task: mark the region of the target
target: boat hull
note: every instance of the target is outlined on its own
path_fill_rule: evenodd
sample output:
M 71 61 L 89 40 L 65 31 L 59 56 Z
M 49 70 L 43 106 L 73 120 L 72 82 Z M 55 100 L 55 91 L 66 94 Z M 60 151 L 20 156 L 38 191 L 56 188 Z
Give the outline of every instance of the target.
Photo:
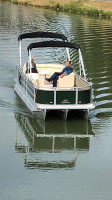
M 14 89 L 15 91 L 19 96 L 28 108 L 32 113 L 34 115 L 38 117 L 38 118 L 45 119 L 48 112 L 51 111 L 55 110 L 56 111 L 61 111 L 64 119 L 68 119 L 67 118 L 69 111 L 73 110 L 77 110 L 86 112 L 87 116 L 85 117 L 88 118 L 89 112 L 90 110 L 94 109 L 95 106 L 91 103 L 90 102 L 90 94 L 91 94 L 90 90 L 80 91 L 78 103 L 76 103 L 76 91 L 58 91 L 57 95 L 53 95 L 56 90 L 48 91 L 39 89 L 35 91 L 35 99 L 32 99 L 26 91 L 24 87 L 18 82 L 15 85 Z M 53 97 L 55 96 L 55 98 Z
M 78 97 L 76 94 L 76 89 L 72 90 L 54 90 L 56 89 L 49 91 L 50 90 L 37 89 L 36 92 L 36 98 L 35 100 L 37 104 L 44 104 L 55 105 L 53 104 L 60 105 L 66 105 L 83 104 L 89 104 L 91 101 L 91 91 L 90 89 L 84 90 L 79 90 L 78 93 Z M 55 99 L 54 97 L 55 95 Z

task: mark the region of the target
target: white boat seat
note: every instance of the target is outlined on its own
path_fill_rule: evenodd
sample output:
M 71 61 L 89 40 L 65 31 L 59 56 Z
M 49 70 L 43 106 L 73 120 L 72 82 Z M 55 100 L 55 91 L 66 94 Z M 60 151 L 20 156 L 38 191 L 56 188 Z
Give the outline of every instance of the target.
M 64 66 L 60 64 L 36 64 L 36 67 L 38 71 L 38 73 L 29 73 L 25 75 L 32 81 L 32 83 L 36 86 L 40 86 L 49 85 L 47 84 L 49 83 L 45 81 L 45 77 L 49 78 L 54 72 L 61 72 Z M 70 75 L 66 76 L 65 76 L 62 78 L 59 77 L 58 81 L 57 82 L 57 87 L 60 88 L 66 89 L 69 88 L 73 88 L 75 84 L 75 74 L 72 72 Z M 23 72 L 26 73 L 26 62 L 23 67 Z M 48 84 L 51 85 L 52 83 Z
M 69 88 L 73 88 L 75 84 L 75 75 L 73 72 L 69 75 L 65 76 L 62 78 L 59 77 L 59 78 L 57 82 L 57 87 L 60 88 L 65 88 L 65 89 Z
M 38 73 L 27 73 L 26 75 L 32 82 L 35 86 L 38 86 L 39 84 L 39 78 Z

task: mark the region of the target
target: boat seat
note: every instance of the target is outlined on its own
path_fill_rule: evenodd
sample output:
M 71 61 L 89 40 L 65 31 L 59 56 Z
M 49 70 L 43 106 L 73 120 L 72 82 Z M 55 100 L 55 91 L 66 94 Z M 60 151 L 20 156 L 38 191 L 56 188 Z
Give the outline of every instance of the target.
M 48 64 L 36 64 L 36 67 L 40 76 L 45 75 L 45 73 L 47 78 L 48 78 L 55 72 L 61 72 L 64 67 L 64 65 L 60 64 L 50 63 L 46 63 Z
M 67 89 L 68 88 L 73 88 L 75 84 L 75 75 L 73 71 L 70 75 L 65 76 L 62 78 L 59 77 L 58 81 L 57 82 L 57 87 L 59 88 L 63 88 Z
M 75 80 L 76 84 L 76 88 L 77 87 L 83 88 L 83 90 L 90 89 L 90 88 L 87 83 L 83 81 L 80 77 L 76 76 L 76 82 Z
M 59 72 L 62 71 L 62 70 L 64 66 L 60 64 L 40 64 L 36 64 L 37 70 L 38 70 L 38 74 L 34 75 L 33 73 L 29 74 L 27 74 L 28 77 L 32 82 L 35 86 L 44 86 L 49 84 L 51 87 L 52 83 L 51 82 L 49 83 L 45 80 L 45 75 L 48 79 L 55 71 Z M 58 81 L 57 82 L 57 87 L 60 88 L 66 89 L 69 88 L 73 88 L 75 84 L 75 74 L 73 72 L 70 74 L 71 75 L 65 76 L 62 78 L 59 77 Z M 26 62 L 23 67 L 23 71 L 25 75 L 26 72 Z M 46 71 L 48 70 L 49 73 L 46 73 L 43 71 Z M 47 70 L 46 69 L 46 65 L 47 65 Z M 45 73 L 41 73 L 43 72 L 44 72 Z
M 38 86 L 39 84 L 39 80 L 38 73 L 27 73 L 26 75 L 35 86 Z

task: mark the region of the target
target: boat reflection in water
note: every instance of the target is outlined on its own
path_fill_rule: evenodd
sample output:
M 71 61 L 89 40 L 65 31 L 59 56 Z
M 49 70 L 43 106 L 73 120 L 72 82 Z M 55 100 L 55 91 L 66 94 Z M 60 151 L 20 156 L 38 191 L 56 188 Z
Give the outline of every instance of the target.
M 78 157 L 81 151 L 87 151 L 89 150 L 90 142 L 90 137 L 95 136 L 92 132 L 92 130 L 91 125 L 89 121 L 81 120 L 72 120 L 68 121 L 62 120 L 52 120 L 52 119 L 44 121 L 45 120 L 40 120 L 36 118 L 30 118 L 17 113 L 15 113 L 15 117 L 17 122 L 17 128 L 16 143 L 15 148 L 17 152 L 25 153 L 25 158 L 24 163 L 25 167 L 33 169 L 38 168 L 46 169 L 71 168 L 75 166 Z

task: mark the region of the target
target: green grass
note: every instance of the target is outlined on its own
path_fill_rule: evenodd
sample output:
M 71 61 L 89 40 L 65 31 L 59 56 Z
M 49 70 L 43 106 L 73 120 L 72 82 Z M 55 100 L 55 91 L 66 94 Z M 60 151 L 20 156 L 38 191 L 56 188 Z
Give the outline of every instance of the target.
M 99 17 L 112 19 L 112 12 L 105 12 L 102 10 L 98 10 L 94 8 L 87 8 L 82 6 L 82 2 L 84 1 L 80 0 L 76 2 L 78 3 L 70 4 L 69 4 L 62 6 L 58 3 L 59 4 L 55 4 L 55 0 L 50 0 L 51 4 L 51 6 L 38 6 L 36 7 L 41 7 L 49 9 L 49 8 L 52 9 L 59 11 L 67 12 L 76 13 L 84 15 Z M 18 0 L 8 0 L 14 3 L 18 3 Z M 29 5 L 31 5 L 31 1 L 30 3 L 26 2 L 26 4 L 24 1 L 24 4 Z
M 98 10 L 94 8 L 88 8 L 80 6 L 76 4 L 72 5 L 74 4 L 70 4 L 68 5 L 62 6 L 64 7 L 58 6 L 58 8 L 62 11 L 63 10 L 64 11 L 73 13 L 77 13 L 85 15 L 85 14 L 89 16 L 93 16 L 100 17 L 98 16 L 105 18 L 112 18 L 112 12 L 105 12 L 102 10 Z

